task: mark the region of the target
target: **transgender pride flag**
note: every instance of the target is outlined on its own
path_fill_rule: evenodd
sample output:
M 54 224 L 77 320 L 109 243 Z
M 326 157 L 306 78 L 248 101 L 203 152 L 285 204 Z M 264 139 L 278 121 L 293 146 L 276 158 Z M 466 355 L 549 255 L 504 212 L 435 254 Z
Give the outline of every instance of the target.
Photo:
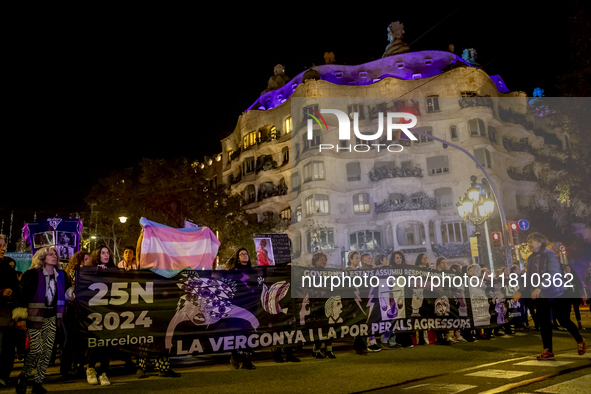
M 185 269 L 210 269 L 217 254 L 220 242 L 215 235 L 208 227 L 186 228 L 175 229 L 164 225 L 141 218 L 140 223 L 144 229 L 140 260 L 142 268 L 149 268 L 154 272 L 169 279 Z

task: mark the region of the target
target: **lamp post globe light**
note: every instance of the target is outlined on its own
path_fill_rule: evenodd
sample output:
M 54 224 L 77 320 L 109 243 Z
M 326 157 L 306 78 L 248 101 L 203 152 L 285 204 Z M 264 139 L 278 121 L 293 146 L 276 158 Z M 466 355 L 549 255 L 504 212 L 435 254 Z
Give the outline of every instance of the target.
M 489 198 L 487 194 L 482 194 L 480 189 L 477 186 L 477 177 L 473 175 L 470 179 L 472 184 L 465 194 L 465 197 L 460 197 L 457 207 L 459 215 L 463 221 L 473 226 L 478 226 L 484 222 L 490 270 L 491 274 L 494 272 L 493 267 L 493 263 L 487 221 L 494 211 L 495 203 L 493 199 Z M 475 234 L 479 235 L 478 230 Z

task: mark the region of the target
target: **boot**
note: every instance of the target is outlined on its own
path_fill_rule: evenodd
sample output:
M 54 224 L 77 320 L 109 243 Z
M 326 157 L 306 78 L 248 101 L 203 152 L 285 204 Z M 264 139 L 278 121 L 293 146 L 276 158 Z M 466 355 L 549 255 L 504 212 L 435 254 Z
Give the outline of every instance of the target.
M 46 394 L 47 392 L 47 390 L 43 387 L 41 383 L 34 382 L 32 388 L 32 393 L 35 394 Z
M 273 351 L 273 361 L 275 361 L 277 363 L 284 363 L 284 361 L 281 355 L 281 350 L 280 348 Z
M 238 356 L 237 352 L 232 351 L 230 362 L 234 369 L 239 369 L 240 367 L 238 359 L 237 355 Z
M 249 353 L 248 352 L 245 356 L 245 360 L 241 368 L 243 369 L 252 370 L 256 369 L 256 367 L 252 364 L 251 359 L 251 354 Z

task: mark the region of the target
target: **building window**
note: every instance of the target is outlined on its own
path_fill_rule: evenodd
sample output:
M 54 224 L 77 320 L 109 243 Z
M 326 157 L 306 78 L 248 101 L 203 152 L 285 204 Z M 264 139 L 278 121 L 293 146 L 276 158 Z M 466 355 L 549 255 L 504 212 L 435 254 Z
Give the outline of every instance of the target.
M 571 149 L 570 142 L 569 144 L 569 139 L 567 135 L 564 136 L 565 140 L 565 149 Z
M 377 250 L 381 249 L 381 234 L 379 231 L 371 230 L 363 230 L 350 234 L 350 249 L 353 251 Z
M 426 196 L 424 192 L 416 192 L 418 193 L 414 193 L 411 197 L 413 205 L 414 204 L 422 204 L 423 201 Z
M 315 253 L 321 250 L 334 249 L 334 229 L 330 229 L 314 230 L 310 230 L 306 232 L 307 247 L 309 253 Z
M 354 213 L 369 213 L 370 210 L 369 205 L 369 195 L 365 193 L 361 193 L 353 196 L 353 201 Z
M 419 127 L 421 128 L 416 128 L 411 130 L 412 132 L 417 131 L 425 133 L 429 135 L 432 135 L 432 127 Z M 415 141 L 415 143 L 422 143 L 433 142 L 433 139 L 421 135 L 417 135 L 418 141 Z
M 300 182 L 300 178 L 299 173 L 296 172 L 291 175 L 291 185 L 292 191 L 300 190 L 299 189 L 301 184 Z
M 283 165 L 289 162 L 289 151 L 288 147 L 284 147 L 282 150 L 283 164 L 281 165 Z
M 449 173 L 449 164 L 447 155 L 438 156 L 427 158 L 427 169 L 428 175 L 433 175 L 444 174 Z
M 252 146 L 257 144 L 258 141 L 261 137 L 261 133 L 260 131 L 256 131 L 248 134 L 244 137 L 244 142 L 243 146 L 245 150 L 246 149 Z
M 248 185 L 245 189 L 245 201 L 247 205 L 256 201 L 256 193 L 255 186 L 253 185 Z
M 285 132 L 286 134 L 291 132 L 293 130 L 293 126 L 292 117 L 290 116 L 285 119 Z
M 273 126 L 272 127 L 269 134 L 271 139 L 272 140 L 276 140 L 277 138 L 278 133 L 276 128 L 277 127 Z
M 213 180 L 212 181 L 212 185 L 211 185 L 213 189 L 216 189 L 217 187 L 217 176 L 214 176 Z
M 479 149 L 475 149 L 475 156 L 482 166 L 489 168 L 492 168 L 492 164 L 491 160 L 490 153 L 487 149 L 483 148 L 477 148 Z
M 438 96 L 430 96 L 432 97 L 427 97 L 426 101 L 427 107 L 427 111 L 428 113 L 432 112 L 439 111 L 439 107 Z
M 397 239 L 400 246 L 409 246 L 422 245 L 426 243 L 426 239 L 424 226 L 421 222 L 415 221 L 406 221 L 397 225 L 396 234 Z
M 453 198 L 452 189 L 450 188 L 439 188 L 434 191 L 436 203 L 437 208 L 443 208 L 448 207 L 453 205 Z
M 466 224 L 462 221 L 455 222 L 446 222 L 442 223 L 441 228 L 441 235 L 443 244 L 450 243 L 454 243 L 467 242 L 469 239 L 467 233 L 467 229 Z
M 347 176 L 347 180 L 350 181 L 359 181 L 361 178 L 361 174 L 360 163 L 358 162 L 354 162 L 352 163 L 348 163 L 346 164 Z
M 458 139 L 458 135 L 457 128 L 454 124 L 453 126 L 450 126 L 450 132 L 451 138 L 452 140 L 456 140 Z
M 306 206 L 307 215 L 320 214 L 329 214 L 329 200 L 327 195 L 319 194 L 313 194 L 306 198 L 305 202 Z
M 292 240 L 291 247 L 292 245 L 292 258 L 298 258 L 301 253 L 301 237 L 299 233 L 297 233 L 293 235 Z
M 477 118 L 469 120 L 469 127 L 470 135 L 473 136 L 485 136 L 485 129 L 484 122 L 480 119 Z
M 308 134 L 309 133 L 305 132 L 302 137 L 304 149 L 302 150 L 306 150 L 313 147 L 321 145 L 320 144 L 320 130 L 318 129 L 313 129 L 313 136 L 311 140 L 308 139 Z
M 280 216 L 282 217 L 280 218 L 287 221 L 291 220 L 291 209 L 292 208 L 288 207 L 283 210 L 282 209 Z
M 304 181 L 306 182 L 316 180 L 321 180 L 325 179 L 324 163 L 320 161 L 314 161 L 309 163 L 304 166 Z
M 244 160 L 244 174 L 248 174 L 254 172 L 255 166 L 255 161 L 254 157 L 249 157 Z
M 391 193 L 389 196 L 389 201 L 394 204 L 403 204 L 404 202 L 404 195 L 399 193 Z
M 497 141 L 497 132 L 495 127 L 489 126 L 488 128 L 488 132 L 489 140 L 492 142 L 496 143 Z
M 355 105 L 349 105 L 348 108 L 348 114 L 350 119 L 352 120 L 354 115 L 353 116 L 354 111 L 358 113 L 358 119 L 360 120 L 364 120 L 364 110 L 363 105 L 353 104 Z
M 314 111 L 318 112 L 318 105 L 313 105 L 312 106 L 302 107 L 303 119 L 305 123 L 308 119 L 313 119 L 311 115 L 317 116 L 314 113 Z
M 478 96 L 477 92 L 471 91 L 462 91 L 461 93 L 461 97 L 478 97 Z
M 295 145 L 296 155 L 296 159 L 300 158 L 299 157 L 300 150 L 299 149 L 299 143 L 296 143 Z

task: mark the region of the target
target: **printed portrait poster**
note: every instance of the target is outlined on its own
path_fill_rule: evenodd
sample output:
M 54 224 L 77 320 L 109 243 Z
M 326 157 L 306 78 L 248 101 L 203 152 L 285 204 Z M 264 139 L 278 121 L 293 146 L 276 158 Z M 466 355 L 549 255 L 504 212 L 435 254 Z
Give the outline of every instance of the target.
M 257 265 L 262 266 L 271 266 L 291 263 L 291 247 L 288 234 L 279 234 L 273 233 L 271 234 L 254 234 L 254 238 L 257 258 Z

